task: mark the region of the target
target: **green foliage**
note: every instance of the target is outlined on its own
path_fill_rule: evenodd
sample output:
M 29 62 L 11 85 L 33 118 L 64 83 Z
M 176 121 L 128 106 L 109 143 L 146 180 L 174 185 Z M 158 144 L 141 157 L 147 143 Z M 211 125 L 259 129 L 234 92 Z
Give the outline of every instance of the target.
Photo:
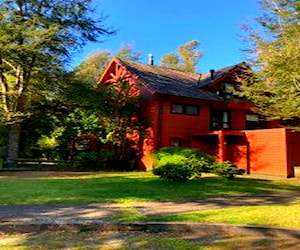
M 161 58 L 160 63 L 161 66 L 173 69 L 179 70 L 180 68 L 179 58 L 176 54 L 172 53 L 165 55 Z
M 270 118 L 275 119 L 282 118 L 287 119 L 295 117 L 300 117 L 300 56 L 300 5 L 299 1 L 293 0 L 263 0 L 262 7 L 265 11 L 264 15 L 256 19 L 257 26 L 254 28 L 247 26 L 246 29 L 251 47 L 249 51 L 253 58 L 252 64 L 257 70 L 254 76 L 244 82 L 241 88 L 243 95 L 256 104 L 258 112 Z
M 39 148 L 44 149 L 53 149 L 57 147 L 58 145 L 57 139 L 55 137 L 51 137 L 43 136 L 37 141 L 37 146 L 38 144 Z
M 19 143 L 20 139 L 22 122 L 35 112 L 31 107 L 32 101 L 37 98 L 43 97 L 49 100 L 53 100 L 59 86 L 58 82 L 65 74 L 64 65 L 70 60 L 69 56 L 87 43 L 87 42 L 96 41 L 102 36 L 112 34 L 113 31 L 103 26 L 103 18 L 97 18 L 93 12 L 91 4 L 92 0 L 77 0 L 71 1 L 49 0 L 33 0 L 29 1 L 9 0 L 2 0 L 0 4 L 0 78 L 1 92 L 0 111 L 1 123 L 7 124 L 11 127 L 9 135 L 7 150 L 7 161 L 13 164 L 18 155 Z
M 152 172 L 164 179 L 168 180 L 179 181 L 185 181 L 190 180 L 201 175 L 201 172 L 208 172 L 212 163 L 216 160 L 211 156 L 199 150 L 195 149 L 184 148 L 178 147 L 164 147 L 154 154 L 155 163 L 155 167 Z
M 22 128 L 20 146 L 20 150 L 19 157 L 24 158 L 37 158 L 44 157 L 49 158 L 51 154 L 51 158 L 57 159 L 57 156 L 54 150 L 58 144 L 57 139 L 60 133 L 59 129 L 57 126 L 58 119 L 48 110 L 49 106 L 43 106 L 35 103 L 31 108 L 35 108 L 34 114 L 24 121 L 23 120 Z
M 161 177 L 162 179 L 178 181 L 187 181 L 200 176 L 202 172 L 209 173 L 213 173 L 225 178 L 231 179 L 238 175 L 242 175 L 245 171 L 237 168 L 237 166 L 229 161 L 226 161 L 222 163 L 216 163 L 214 157 L 202 151 L 195 149 L 186 148 L 178 147 L 165 147 L 154 153 L 153 155 L 155 162 L 155 168 L 153 169 L 153 173 Z
M 0 79 L 2 87 L 2 99 L 1 106 L 3 113 L 6 117 L 7 121 L 12 121 L 14 114 L 20 112 L 25 114 L 30 101 L 31 91 L 37 90 L 38 92 L 41 83 L 52 85 L 56 72 L 60 72 L 71 51 L 84 45 L 88 41 L 96 41 L 100 35 L 107 35 L 113 32 L 108 29 L 103 28 L 101 19 L 96 20 L 90 16 L 92 12 L 90 0 L 76 0 L 69 3 L 56 0 L 13 1 L 5 0 L 0 2 L 1 15 L 0 20 Z
M 93 161 L 97 160 L 99 156 L 98 157 L 98 153 L 94 152 L 82 152 L 78 154 L 75 158 L 75 160 L 81 161 L 82 162 L 86 162 Z
M 198 159 L 203 161 L 203 165 L 205 165 L 205 163 L 210 164 L 214 162 L 215 162 L 215 158 L 212 156 L 200 150 L 191 148 L 177 147 L 166 147 L 162 148 L 158 151 L 152 154 L 155 160 L 155 165 L 157 166 L 161 166 L 168 163 L 178 163 L 178 161 L 186 159 Z
M 140 154 L 139 139 L 131 139 L 130 136 L 137 137 L 142 135 L 148 122 L 140 116 L 141 104 L 141 100 L 139 96 L 134 93 L 129 83 L 126 79 L 120 79 L 116 82 L 109 86 L 103 88 L 103 91 L 106 91 L 108 99 L 104 102 L 106 104 L 103 108 L 103 115 L 101 118 L 101 123 L 105 129 L 105 137 L 100 138 L 115 154 L 116 160 L 121 162 L 126 161 L 130 161 Z
M 80 153 L 76 155 L 74 160 L 80 164 L 76 166 L 77 171 L 78 170 L 89 171 L 89 170 L 98 171 L 105 168 L 107 158 L 112 157 L 112 155 L 107 152 L 103 154 L 102 153 L 94 152 L 80 152 Z M 103 157 L 103 156 L 107 157 L 106 159 L 104 158 Z
M 111 58 L 111 53 L 107 51 L 97 51 L 99 52 L 95 52 L 90 55 L 85 59 L 75 68 L 75 72 L 76 76 L 83 80 L 82 81 L 91 86 L 94 86 L 97 82 L 97 81 L 102 74 L 109 61 Z
M 153 174 L 157 175 L 161 178 L 166 180 L 179 181 L 185 181 L 190 180 L 200 175 L 199 167 L 201 167 L 201 166 L 197 161 L 186 159 L 182 159 L 176 163 L 167 163 L 159 167 L 153 169 Z
M 237 175 L 242 175 L 246 171 L 242 169 L 238 169 L 237 166 L 229 161 L 225 161 L 222 163 L 214 163 L 212 166 L 211 172 L 216 174 L 221 177 L 227 178 L 228 179 L 232 179 Z
M 91 111 L 82 109 L 81 108 L 77 108 L 67 116 L 65 118 L 63 122 L 64 126 L 64 130 L 62 134 L 62 138 L 72 139 L 73 138 L 90 134 L 91 133 L 97 135 L 101 132 L 101 128 L 99 120 L 100 118 L 95 114 Z
M 79 138 L 89 140 L 88 137 L 92 135 L 97 138 L 98 145 L 97 146 L 111 152 L 110 160 L 121 163 L 120 165 L 124 166 L 130 162 L 130 165 L 140 152 L 138 137 L 143 133 L 146 123 L 140 116 L 141 101 L 139 96 L 134 93 L 130 85 L 126 79 L 121 79 L 109 86 L 102 86 L 97 91 L 81 81 L 77 81 L 78 85 L 74 85 L 64 89 L 71 95 L 62 94 L 62 101 L 67 105 L 67 112 L 60 114 L 60 126 L 64 129 L 59 139 L 62 153 L 68 151 L 69 159 L 76 155 L 76 150 L 69 145 L 74 145 L 74 139 Z M 82 91 L 72 95 L 73 90 L 77 89 Z M 129 138 L 131 135 L 138 138 L 134 139 Z
M 162 57 L 161 60 L 161 66 L 162 66 L 186 72 L 196 72 L 196 66 L 198 62 L 202 55 L 202 52 L 198 49 L 200 44 L 197 40 L 193 40 L 181 46 L 177 49 L 178 53 L 178 55 L 174 53 L 168 54 Z
M 86 162 L 94 161 L 107 160 L 112 159 L 114 157 L 113 152 L 103 150 L 99 152 L 80 152 L 75 158 L 75 160 L 77 160 L 83 163 Z
M 132 46 L 124 43 L 115 55 L 109 51 L 104 50 L 95 52 L 90 55 L 86 58 L 76 67 L 74 71 L 76 76 L 82 81 L 86 84 L 90 86 L 95 86 L 100 77 L 103 73 L 106 67 L 113 56 L 126 60 L 138 61 L 140 57 L 140 54 L 134 50 Z

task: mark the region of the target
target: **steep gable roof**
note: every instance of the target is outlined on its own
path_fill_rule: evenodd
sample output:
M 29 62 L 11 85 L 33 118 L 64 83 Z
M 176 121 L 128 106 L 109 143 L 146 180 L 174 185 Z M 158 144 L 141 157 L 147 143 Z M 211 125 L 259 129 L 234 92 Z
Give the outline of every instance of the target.
M 202 75 L 201 79 L 198 84 L 198 86 L 199 88 L 212 84 L 216 82 L 228 74 L 238 69 L 239 68 L 244 68 L 249 67 L 243 62 L 232 66 L 229 66 L 216 70 L 215 69 L 213 75 L 214 73 L 213 80 L 211 77 L 211 73 L 207 73 Z
M 144 84 L 153 91 L 157 93 L 165 94 L 169 95 L 189 97 L 199 99 L 207 100 L 222 101 L 223 98 L 213 93 L 205 91 L 200 90 L 198 84 L 199 86 L 200 75 L 193 73 L 188 73 L 175 70 L 163 67 L 156 66 L 117 59 L 128 71 L 128 72 L 134 75 Z
M 202 88 L 216 83 L 220 80 L 238 70 L 240 70 L 244 67 L 249 68 L 245 63 L 242 63 L 222 68 L 214 71 L 214 78 L 211 77 L 211 73 L 201 74 L 184 72 L 163 67 L 129 61 L 122 60 L 118 58 L 113 58 L 105 72 L 100 79 L 99 82 L 105 82 L 104 78 L 110 78 L 109 68 L 114 64 L 120 65 L 122 67 L 130 74 L 139 80 L 144 85 L 153 92 L 162 94 L 187 97 L 205 100 L 222 101 L 225 99 L 214 93 L 200 89 Z

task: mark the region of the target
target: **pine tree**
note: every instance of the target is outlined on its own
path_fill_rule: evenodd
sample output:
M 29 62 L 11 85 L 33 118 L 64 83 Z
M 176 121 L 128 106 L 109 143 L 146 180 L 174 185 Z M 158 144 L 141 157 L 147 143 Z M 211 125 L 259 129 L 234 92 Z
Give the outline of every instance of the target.
M 256 70 L 253 78 L 248 80 L 248 82 L 241 87 L 242 94 L 255 103 L 257 107 L 257 111 L 265 115 L 271 119 L 287 119 L 295 117 L 300 117 L 300 2 L 296 0 L 264 0 L 261 5 L 267 13 L 256 19 L 257 29 L 247 27 L 247 29 L 252 47 L 250 51 L 254 56 L 252 64 Z

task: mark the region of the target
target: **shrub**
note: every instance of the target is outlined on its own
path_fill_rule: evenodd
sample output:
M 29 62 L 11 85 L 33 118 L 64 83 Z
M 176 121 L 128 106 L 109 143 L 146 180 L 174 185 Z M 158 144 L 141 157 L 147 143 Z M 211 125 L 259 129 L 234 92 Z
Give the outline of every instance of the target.
M 209 165 L 215 162 L 215 158 L 212 156 L 204 152 L 197 149 L 186 148 L 178 147 L 166 147 L 162 148 L 153 154 L 154 159 L 155 163 L 155 166 L 161 166 L 168 163 L 177 163 L 181 161 L 181 160 L 190 159 L 196 159 L 201 160 L 203 164 L 203 168 L 205 167 L 204 165 Z
M 153 171 L 154 174 L 159 176 L 164 179 L 168 180 L 181 181 L 186 181 L 192 179 L 201 175 L 201 172 L 208 172 L 212 163 L 216 160 L 211 156 L 199 150 L 195 149 L 184 148 L 174 147 L 167 147 L 161 149 L 153 155 L 155 160 L 155 167 Z
M 199 176 L 200 172 L 198 171 L 197 166 L 192 163 L 187 159 L 186 159 L 176 163 L 168 163 L 161 166 L 153 169 L 153 173 L 156 175 L 161 176 L 159 177 L 166 180 L 179 181 L 186 181 L 194 178 L 198 176 Z
M 78 169 L 83 170 L 91 170 L 98 171 L 106 167 L 106 163 L 113 158 L 114 154 L 113 152 L 105 151 L 102 151 L 98 152 L 80 152 L 75 158 L 75 162 L 76 160 L 79 164 Z
M 213 164 L 211 172 L 216 174 L 219 176 L 224 177 L 229 179 L 233 179 L 236 175 L 242 175 L 246 171 L 242 169 L 238 169 L 236 165 L 229 161 L 225 161 L 222 163 L 215 163 Z

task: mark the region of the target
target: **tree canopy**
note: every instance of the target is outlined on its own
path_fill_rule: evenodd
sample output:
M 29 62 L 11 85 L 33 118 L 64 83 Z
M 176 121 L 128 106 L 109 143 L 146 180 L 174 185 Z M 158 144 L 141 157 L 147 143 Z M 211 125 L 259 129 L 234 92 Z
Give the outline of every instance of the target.
M 77 77 L 91 86 L 94 86 L 104 71 L 111 58 L 114 56 L 127 60 L 138 61 L 140 58 L 140 53 L 134 50 L 132 46 L 128 44 L 124 44 L 115 55 L 109 51 L 103 50 L 97 51 L 91 54 L 86 58 L 76 67 L 74 71 Z
M 97 41 L 101 36 L 112 34 L 112 30 L 103 26 L 104 17 L 94 18 L 91 14 L 93 10 L 91 6 L 91 0 L 75 0 L 71 1 L 49 0 L 0 0 L 0 74 L 1 98 L 0 109 L 2 122 L 10 125 L 10 131 L 8 147 L 8 158 L 9 160 L 17 157 L 18 145 L 22 120 L 29 115 L 30 101 L 42 95 L 48 95 L 50 89 L 55 90 L 57 81 L 64 72 L 64 64 L 68 61 L 70 54 L 83 46 L 88 41 Z
M 255 103 L 257 107 L 257 111 L 265 115 L 271 119 L 279 119 L 277 118 L 287 119 L 295 117 L 300 117 L 300 2 L 296 0 L 264 0 L 261 7 L 265 10 L 265 14 L 256 19 L 256 27 L 246 27 L 250 39 L 251 47 L 250 52 L 253 56 L 252 65 L 256 71 L 253 78 L 248 80 L 248 82 L 242 86 L 242 94 Z
M 193 40 L 179 47 L 177 50 L 178 53 L 171 53 L 164 56 L 161 59 L 160 65 L 166 67 L 187 72 L 196 72 L 196 66 L 198 62 L 202 55 L 201 49 L 200 51 L 199 48 L 200 44 L 197 40 Z

